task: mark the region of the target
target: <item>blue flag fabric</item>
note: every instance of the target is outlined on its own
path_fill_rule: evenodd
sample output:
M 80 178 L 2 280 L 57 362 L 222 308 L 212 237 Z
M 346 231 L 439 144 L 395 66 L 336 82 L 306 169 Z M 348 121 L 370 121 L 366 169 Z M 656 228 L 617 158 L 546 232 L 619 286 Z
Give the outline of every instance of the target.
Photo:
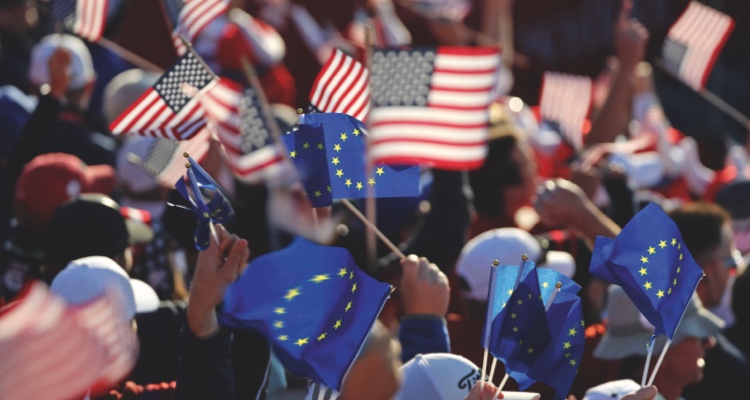
M 660 207 L 651 203 L 633 217 L 614 240 L 597 239 L 589 270 L 592 274 L 609 282 L 621 286 L 643 315 L 654 327 L 654 335 L 666 334 L 668 338 L 672 339 L 684 312 L 703 274 L 702 270 L 683 243 L 678 227 Z
M 323 207 L 332 205 L 333 199 L 350 198 L 366 198 L 371 189 L 375 197 L 410 197 L 419 195 L 419 166 L 375 165 L 371 175 L 366 174 L 365 127 L 360 121 L 348 115 L 339 113 L 315 113 L 301 116 L 297 129 L 281 136 L 288 151 L 287 155 L 294 163 L 298 171 L 304 187 L 313 207 Z
M 298 237 L 285 249 L 263 255 L 253 260 L 238 281 L 230 286 L 225 296 L 223 308 L 219 317 L 222 324 L 232 328 L 257 330 L 266 336 L 273 345 L 274 352 L 286 369 L 299 376 L 306 377 L 340 391 L 343 378 L 390 294 L 391 286 L 372 278 L 358 268 L 349 252 L 343 248 L 318 245 Z
M 526 374 L 527 379 L 516 379 L 520 390 L 527 390 L 535 381 L 544 383 L 556 391 L 555 400 L 564 400 L 568 395 L 579 366 L 584 349 L 585 335 L 584 328 L 585 326 L 580 298 L 576 295 L 561 292 L 556 296 L 547 313 L 547 319 L 552 339 Z
M 197 224 L 194 239 L 196 249 L 203 251 L 209 247 L 211 238 L 211 223 L 226 223 L 234 219 L 234 210 L 226 193 L 192 157 L 187 157 L 190 166 L 187 170 L 188 184 L 182 176 L 175 184 L 175 189 L 191 204 L 191 208 L 197 219 Z M 204 197 L 206 193 L 210 197 L 207 203 Z
M 520 282 L 525 279 L 532 270 L 536 270 L 540 289 L 543 299 L 549 299 L 555 289 L 557 282 L 561 283 L 561 293 L 577 294 L 582 287 L 566 276 L 554 270 L 546 268 L 536 268 L 535 263 L 528 261 L 523 264 L 523 269 L 520 279 L 518 276 L 520 266 L 503 266 L 493 267 L 490 276 L 490 292 L 488 295 L 488 312 L 485 320 L 484 333 L 481 344 L 483 348 L 488 348 L 490 333 L 490 327 L 494 319 L 503 309 L 508 302 L 512 294 L 517 280 Z

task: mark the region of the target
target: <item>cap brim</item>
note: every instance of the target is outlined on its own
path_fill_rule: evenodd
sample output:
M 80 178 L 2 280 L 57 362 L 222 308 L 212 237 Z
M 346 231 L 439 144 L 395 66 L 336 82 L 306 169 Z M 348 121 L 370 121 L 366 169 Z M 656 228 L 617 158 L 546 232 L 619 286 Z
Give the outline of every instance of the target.
M 702 307 L 697 310 L 697 313 L 687 316 L 681 321 L 672 341 L 676 343 L 687 337 L 696 337 L 702 339 L 715 334 L 719 333 L 724 326 L 724 322 L 717 316 L 706 309 Z
M 503 399 L 508 400 L 539 400 L 541 397 L 539 393 L 520 392 L 516 392 L 502 391 Z
M 146 224 L 141 221 L 129 218 L 125 218 L 126 225 L 129 236 L 129 244 L 136 244 L 147 243 L 153 240 L 154 234 L 152 229 Z
M 130 279 L 131 287 L 132 287 L 135 301 L 135 309 L 136 313 L 148 313 L 158 310 L 160 301 L 154 289 L 146 283 L 142 281 L 134 279 Z
M 576 265 L 575 260 L 572 255 L 566 252 L 554 251 L 548 251 L 546 257 L 545 263 L 539 266 L 554 270 L 572 279 L 576 271 Z
M 604 334 L 601 340 L 598 344 L 593 353 L 595 358 L 606 360 L 619 360 L 631 356 L 647 356 L 647 346 L 649 342 L 651 334 L 646 331 L 642 331 L 620 336 L 615 336 L 608 332 Z
M 82 191 L 86 193 L 99 193 L 109 195 L 114 191 L 116 184 L 116 177 L 114 169 L 108 165 L 95 165 L 85 167 L 84 171 L 87 179 L 86 186 Z

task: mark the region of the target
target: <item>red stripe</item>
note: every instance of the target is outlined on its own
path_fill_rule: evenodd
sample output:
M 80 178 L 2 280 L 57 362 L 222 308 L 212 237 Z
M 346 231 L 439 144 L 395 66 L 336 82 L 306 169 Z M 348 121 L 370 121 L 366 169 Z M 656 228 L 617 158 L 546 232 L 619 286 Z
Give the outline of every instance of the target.
M 345 57 L 341 61 L 336 67 L 325 87 L 325 91 L 322 93 L 329 93 L 325 102 L 318 105 L 319 109 L 324 112 L 328 112 L 329 109 L 328 104 L 332 99 L 333 95 L 343 81 L 343 79 L 339 79 L 339 82 L 334 86 L 330 81 L 337 77 L 344 66 L 349 59 Z M 354 64 L 354 60 L 350 60 L 349 70 L 347 70 L 347 74 L 350 71 Z M 345 80 L 345 74 L 344 77 Z
M 439 104 L 429 103 L 429 108 L 437 110 L 445 110 L 468 111 L 479 111 L 486 110 L 489 105 L 489 100 L 487 105 L 475 106 L 465 106 L 455 105 Z
M 709 75 L 722 49 L 729 37 L 735 26 L 735 23 L 733 19 L 730 19 L 729 27 L 726 32 L 721 39 L 714 49 L 710 59 L 704 71 L 700 84 L 702 88 L 704 88 Z
M 442 46 L 437 46 L 437 53 L 441 54 L 450 55 L 473 56 L 479 56 L 500 54 L 500 49 L 491 47 L 464 47 Z
M 344 92 L 340 97 L 338 101 L 329 109 L 333 110 L 337 110 L 342 101 L 346 98 L 349 90 L 357 84 L 361 80 L 364 73 L 365 73 L 365 68 L 360 66 L 359 72 L 349 85 L 344 91 Z M 368 85 L 362 85 L 359 92 L 356 96 L 352 97 L 355 101 L 362 92 Z M 352 67 L 351 65 L 350 72 L 357 64 L 354 62 L 352 62 Z M 351 103 L 346 106 L 347 110 L 351 104 Z
M 446 145 L 458 147 L 477 147 L 486 145 L 486 140 L 474 141 L 467 141 L 461 142 L 449 141 L 426 138 L 421 138 L 417 139 L 415 138 L 405 137 L 403 138 L 373 139 L 371 145 L 399 142 L 403 142 L 404 144 L 411 143 L 415 145 L 422 144 L 429 144 Z
M 471 93 L 481 93 L 486 92 L 488 93 L 494 89 L 494 86 L 490 85 L 489 86 L 477 88 L 460 88 L 454 87 L 436 86 L 432 86 L 431 89 L 433 91 L 460 92 Z
M 309 93 L 308 97 L 311 102 L 313 101 L 313 97 L 318 88 L 318 86 L 322 84 L 321 81 L 326 72 L 332 66 L 337 54 L 342 50 L 336 49 L 330 54 L 326 63 L 320 71 L 316 77 L 315 81 L 310 92 Z M 321 90 L 321 94 L 324 93 L 324 90 Z
M 498 67 L 479 70 L 481 69 L 456 69 L 436 68 L 433 73 L 435 74 L 440 73 L 446 74 L 469 75 L 491 75 L 497 73 Z
M 109 127 L 111 131 L 124 119 L 132 112 L 134 108 L 138 107 L 141 102 L 155 90 L 152 88 L 150 88 L 145 92 L 133 103 L 111 123 Z M 134 122 L 133 122 L 125 128 L 127 129 L 123 129 L 119 132 L 126 132 L 138 118 L 134 118 Z
M 476 169 L 482 166 L 484 162 L 484 159 L 479 159 L 471 161 L 456 161 L 443 159 L 424 157 L 391 156 L 390 156 L 379 158 L 375 162 L 387 164 L 413 165 L 420 164 L 433 164 L 434 168 L 450 170 L 467 170 Z
M 281 157 L 277 156 L 277 157 L 270 160 L 262 164 L 255 165 L 247 168 L 241 169 L 235 166 L 234 171 L 241 176 L 246 177 L 250 175 L 254 174 L 264 169 L 274 165 L 282 161 Z
M 479 129 L 487 127 L 487 122 L 469 124 L 437 122 L 438 121 L 411 120 L 387 119 L 389 120 L 373 122 L 370 127 L 375 128 L 380 126 L 401 125 L 415 125 L 427 127 L 442 127 L 460 129 Z

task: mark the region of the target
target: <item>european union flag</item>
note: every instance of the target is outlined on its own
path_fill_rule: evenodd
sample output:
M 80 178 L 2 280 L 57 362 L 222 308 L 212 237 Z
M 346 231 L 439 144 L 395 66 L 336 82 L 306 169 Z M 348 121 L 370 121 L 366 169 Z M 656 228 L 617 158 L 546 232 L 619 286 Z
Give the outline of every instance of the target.
M 547 322 L 544 299 L 542 295 L 537 274 L 538 268 L 532 268 L 511 295 L 509 299 L 498 315 L 492 320 L 489 350 L 492 355 L 504 363 L 508 374 L 516 380 L 518 375 L 524 376 L 551 339 Z
M 183 176 L 175 183 L 175 188 L 191 205 L 191 209 L 196 214 L 197 225 L 194 237 L 194 242 L 197 249 L 203 251 L 209 247 L 211 235 L 211 223 L 226 223 L 234 219 L 234 211 L 227 194 L 193 158 L 187 155 L 189 166 L 187 170 L 190 191 Z M 209 195 L 209 201 L 205 200 L 204 195 Z
M 340 391 L 343 378 L 390 294 L 391 286 L 372 278 L 358 268 L 349 252 L 343 248 L 318 245 L 298 237 L 288 248 L 263 255 L 253 260 L 238 281 L 229 287 L 225 296 L 223 309 L 219 317 L 222 324 L 233 328 L 258 330 L 273 344 L 274 353 L 288 370 L 297 375 L 306 377 Z
M 315 113 L 301 116 L 298 128 L 282 136 L 290 158 L 297 168 L 305 190 L 313 206 L 320 207 L 331 206 L 333 199 L 348 198 L 366 198 L 371 187 L 375 197 L 409 197 L 419 195 L 419 167 L 413 166 L 375 165 L 371 175 L 366 174 L 365 128 L 362 123 L 349 115 L 338 113 Z
M 576 295 L 561 292 L 557 295 L 547 311 L 547 320 L 552 338 L 526 374 L 528 380 L 516 379 L 521 390 L 527 390 L 534 382 L 541 382 L 556 390 L 555 400 L 564 400 L 568 395 L 579 366 L 583 351 L 585 339 L 583 314 L 580 298 Z
M 654 327 L 654 335 L 665 334 L 672 339 L 683 314 L 702 276 L 703 272 L 684 245 L 678 227 L 661 208 L 651 203 L 632 218 L 615 239 L 597 238 L 590 268 L 592 274 L 611 283 L 621 286 L 640 311 Z
M 492 267 L 490 275 L 490 292 L 488 296 L 488 309 L 481 346 L 488 349 L 490 333 L 489 329 L 493 321 L 497 316 L 506 306 L 515 289 L 516 281 L 522 281 L 527 278 L 530 272 L 535 269 L 538 280 L 538 284 L 543 299 L 549 299 L 555 289 L 557 282 L 561 283 L 561 293 L 577 294 L 582 287 L 566 276 L 554 270 L 546 268 L 537 268 L 533 262 L 527 261 L 523 264 L 523 268 L 520 279 L 518 276 L 520 266 L 504 266 Z

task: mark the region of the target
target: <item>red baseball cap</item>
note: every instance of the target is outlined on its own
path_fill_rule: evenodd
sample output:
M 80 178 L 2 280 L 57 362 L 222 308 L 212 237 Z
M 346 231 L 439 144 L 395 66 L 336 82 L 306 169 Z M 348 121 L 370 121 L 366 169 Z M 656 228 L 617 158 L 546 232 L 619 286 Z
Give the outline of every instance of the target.
M 15 193 L 15 200 L 16 206 L 22 209 L 25 218 L 24 222 L 39 227 L 46 226 L 56 209 L 63 204 L 82 193 L 94 193 L 111 194 L 115 188 L 116 180 L 114 169 L 108 165 L 88 166 L 76 156 L 64 153 L 48 153 L 36 157 L 26 164 L 17 183 Z

